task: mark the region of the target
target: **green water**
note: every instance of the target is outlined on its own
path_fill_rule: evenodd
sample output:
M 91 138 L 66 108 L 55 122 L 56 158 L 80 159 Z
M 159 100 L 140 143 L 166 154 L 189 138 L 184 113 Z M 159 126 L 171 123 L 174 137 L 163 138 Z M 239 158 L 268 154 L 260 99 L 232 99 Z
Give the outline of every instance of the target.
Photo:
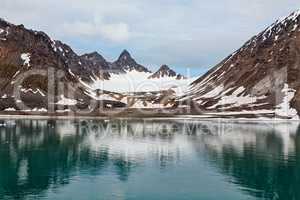
M 188 200 L 197 199 L 225 200 L 262 199 L 284 199 L 289 200 L 300 199 L 300 131 L 295 123 L 246 122 L 214 121 L 155 120 L 0 120 L 0 199 L 84 200 L 111 199 L 145 200 L 168 199 Z

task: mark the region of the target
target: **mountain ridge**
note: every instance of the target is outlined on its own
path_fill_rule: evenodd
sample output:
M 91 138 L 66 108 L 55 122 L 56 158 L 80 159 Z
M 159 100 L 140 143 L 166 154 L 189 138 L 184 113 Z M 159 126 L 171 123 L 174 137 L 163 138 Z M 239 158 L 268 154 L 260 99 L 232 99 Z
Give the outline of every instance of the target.
M 100 112 L 104 108 L 112 108 L 125 107 L 129 105 L 127 98 L 136 100 L 133 106 L 140 103 L 144 107 L 159 107 L 161 98 L 165 100 L 163 105 L 167 105 L 169 100 L 162 98 L 172 93 L 171 100 L 174 99 L 173 91 L 154 91 L 150 96 L 144 97 L 140 94 L 146 95 L 146 92 L 132 95 L 116 94 L 96 88 L 92 88 L 92 84 L 99 80 L 108 81 L 114 73 L 142 72 L 146 74 L 152 71 L 137 63 L 127 50 L 123 51 L 117 60 L 111 63 L 107 61 L 97 52 L 93 52 L 81 55 L 76 54 L 70 46 L 58 40 L 53 40 L 44 32 L 27 29 L 22 25 L 14 25 L 4 20 L 0 20 L 0 84 L 1 88 L 0 95 L 0 110 L 5 111 L 34 112 L 32 111 L 45 112 L 70 112 L 78 108 L 83 109 L 87 109 L 91 112 Z M 18 82 L 18 79 L 26 75 L 28 72 L 37 74 L 32 75 L 22 82 Z M 15 92 L 20 93 L 16 97 Z M 49 97 L 51 100 L 49 104 Z M 20 106 L 23 104 L 27 106 Z
M 227 57 L 205 74 L 193 82 L 190 88 L 182 98 L 184 100 L 190 99 L 195 102 L 204 110 L 211 112 L 233 112 L 264 113 L 270 113 L 275 117 L 291 118 L 297 117 L 300 110 L 300 84 L 299 80 L 300 76 L 300 11 L 298 10 L 286 17 L 278 20 L 261 32 L 250 39 L 240 48 L 232 54 Z
M 165 65 L 163 65 L 155 72 L 150 76 L 149 75 L 148 79 L 157 79 L 167 77 L 174 77 L 178 80 L 185 79 L 187 78 L 182 75 L 177 73 L 167 65 L 163 64 Z

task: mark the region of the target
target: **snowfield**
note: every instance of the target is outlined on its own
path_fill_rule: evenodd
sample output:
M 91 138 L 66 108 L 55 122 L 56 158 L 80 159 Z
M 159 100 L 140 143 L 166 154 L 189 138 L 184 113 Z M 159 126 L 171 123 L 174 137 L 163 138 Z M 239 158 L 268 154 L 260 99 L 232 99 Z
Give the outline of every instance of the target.
M 152 73 L 140 72 L 134 70 L 128 71 L 124 74 L 111 74 L 110 80 L 106 80 L 96 79 L 94 83 L 89 86 L 94 90 L 99 89 L 119 93 L 124 93 L 145 92 L 158 91 L 172 89 L 175 91 L 178 96 L 182 95 L 187 89 L 190 83 L 195 80 L 195 78 L 191 78 L 179 80 L 173 77 L 167 77 L 156 79 L 148 79 L 148 77 L 152 75 Z

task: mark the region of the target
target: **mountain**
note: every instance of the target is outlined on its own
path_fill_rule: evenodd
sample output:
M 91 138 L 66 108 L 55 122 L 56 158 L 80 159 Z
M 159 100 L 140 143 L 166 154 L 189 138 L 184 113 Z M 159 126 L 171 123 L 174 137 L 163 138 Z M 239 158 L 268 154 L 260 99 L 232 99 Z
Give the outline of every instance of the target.
M 117 73 L 124 73 L 127 71 L 131 71 L 136 70 L 134 71 L 140 72 L 151 73 L 151 71 L 145 67 L 139 64 L 135 61 L 127 50 L 124 50 L 120 55 L 118 59 L 114 62 L 111 65 L 111 69 L 115 71 Z
M 174 70 L 170 69 L 167 65 L 163 65 L 157 70 L 159 71 L 157 71 L 147 78 L 150 79 L 157 79 L 167 77 L 176 77 L 177 80 L 185 79 L 187 78 L 180 74 L 177 74 Z
M 111 85 L 113 80 L 119 80 L 122 75 L 126 80 L 126 84 L 131 83 L 127 81 L 143 77 L 142 83 L 146 80 L 150 72 L 147 68 L 137 63 L 131 56 L 128 51 L 124 50 L 117 60 L 112 63 L 108 62 L 97 52 L 88 53 L 80 56 L 75 53 L 70 46 L 60 41 L 51 39 L 46 33 L 27 29 L 22 25 L 15 25 L 0 19 L 0 111 L 28 114 L 35 112 L 52 114 L 83 110 L 85 114 L 93 114 L 97 115 L 101 114 L 103 110 L 107 109 L 124 107 L 129 108 L 150 108 L 173 107 L 175 100 L 175 91 L 168 88 L 159 89 L 158 91 L 146 91 L 117 93 L 112 91 L 107 91 L 103 88 L 93 87 L 99 81 L 104 81 L 104 86 Z M 123 86 L 118 84 L 117 87 Z
M 52 40 L 46 33 L 26 29 L 23 25 L 14 25 L 2 19 L 0 21 L 0 104 L 0 110 L 7 109 L 12 110 L 17 109 L 17 105 L 23 103 L 26 105 L 26 109 L 41 109 L 45 110 L 49 104 L 53 105 L 54 109 L 60 106 L 64 109 L 64 105 L 85 105 L 92 99 L 86 93 L 86 87 L 82 84 L 92 82 L 95 76 L 95 68 L 92 67 L 92 63 L 84 61 L 67 45 L 59 41 Z M 50 103 L 48 97 L 53 98 Z M 51 91 L 47 90 L 51 87 Z
M 81 61 L 84 66 L 89 66 L 89 70 L 90 68 L 96 76 L 97 77 L 101 77 L 105 79 L 109 79 L 110 77 L 111 70 L 110 65 L 110 63 L 106 61 L 104 57 L 102 56 L 97 52 L 94 52 L 86 54 L 80 56 Z
M 248 41 L 239 49 L 210 70 L 206 74 L 195 81 L 191 84 L 190 88 L 181 99 L 181 101 L 191 101 L 195 103 L 201 112 L 212 113 L 218 113 L 223 115 L 238 114 L 242 114 L 246 116 L 267 116 L 285 118 L 297 118 L 300 111 L 300 11 L 296 11 L 287 17 L 278 20 L 262 32 L 252 38 Z

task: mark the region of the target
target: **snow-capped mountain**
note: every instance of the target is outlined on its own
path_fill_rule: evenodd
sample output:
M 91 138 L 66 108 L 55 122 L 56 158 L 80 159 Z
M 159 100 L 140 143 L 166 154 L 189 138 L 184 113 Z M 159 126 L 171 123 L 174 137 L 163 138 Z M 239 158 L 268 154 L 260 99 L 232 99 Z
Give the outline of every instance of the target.
M 300 15 L 300 11 L 296 11 L 287 17 L 278 20 L 262 32 L 252 38 L 239 49 L 209 71 L 203 76 L 192 83 L 190 88 L 180 100 L 192 100 L 197 103 L 198 107 L 208 113 L 222 113 L 222 115 L 241 114 L 248 115 L 264 115 L 288 118 L 297 118 L 300 111 Z
M 100 104 L 107 108 L 123 107 L 144 108 L 155 108 L 169 106 L 173 105 L 176 96 L 176 88 L 181 87 L 183 83 L 170 84 L 166 84 L 166 79 L 164 79 L 163 84 L 158 85 L 158 80 L 154 83 L 150 83 L 156 87 L 149 89 L 146 85 L 145 81 L 152 74 L 150 70 L 136 62 L 131 56 L 128 51 L 124 50 L 116 61 L 111 63 L 105 60 L 99 53 L 95 52 L 80 56 L 75 53 L 70 46 L 59 41 L 51 39 L 46 33 L 26 29 L 23 25 L 17 26 L 0 19 L 0 84 L 1 88 L 0 95 L 0 111 L 43 112 L 50 112 L 48 108 L 51 108 L 51 112 L 60 112 L 68 111 L 73 108 L 90 109 L 91 101 L 93 101 L 93 106 L 91 112 L 98 112 Z M 19 108 L 22 103 L 26 104 L 26 108 Z M 104 84 L 106 87 L 99 87 L 99 84 Z M 123 89 L 128 86 L 134 89 Z M 183 84 L 186 86 L 192 81 Z M 26 79 L 22 79 L 26 74 Z M 21 94 L 16 96 L 16 92 Z M 50 103 L 48 99 L 52 99 Z
M 147 78 L 150 79 L 157 79 L 167 77 L 176 77 L 177 80 L 185 79 L 187 78 L 180 74 L 178 74 L 173 70 L 166 65 L 162 65 L 157 71 Z

